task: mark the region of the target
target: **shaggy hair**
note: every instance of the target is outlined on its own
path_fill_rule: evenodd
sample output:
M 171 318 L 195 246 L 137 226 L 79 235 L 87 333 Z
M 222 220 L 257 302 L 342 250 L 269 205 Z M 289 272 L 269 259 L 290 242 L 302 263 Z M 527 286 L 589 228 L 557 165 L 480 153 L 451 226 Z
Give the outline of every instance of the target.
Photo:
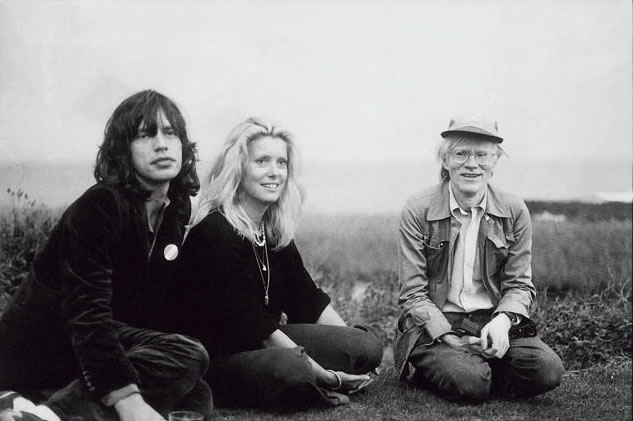
M 130 152 L 130 144 L 138 134 L 138 128 L 142 124 L 150 136 L 155 136 L 158 129 L 160 111 L 165 116 L 180 139 L 182 144 L 182 165 L 179 174 L 171 181 L 168 194 L 171 200 L 181 201 L 189 200 L 189 196 L 195 196 L 200 186 L 196 170 L 196 145 L 189 140 L 184 119 L 180 111 L 173 101 L 158 92 L 151 90 L 144 90 L 133 95 L 123 101 L 115 110 L 105 126 L 103 142 L 99 148 L 94 171 L 94 176 L 97 182 L 118 186 L 128 193 L 134 198 L 141 201 L 146 200 L 152 193 L 143 189 L 137 178 Z

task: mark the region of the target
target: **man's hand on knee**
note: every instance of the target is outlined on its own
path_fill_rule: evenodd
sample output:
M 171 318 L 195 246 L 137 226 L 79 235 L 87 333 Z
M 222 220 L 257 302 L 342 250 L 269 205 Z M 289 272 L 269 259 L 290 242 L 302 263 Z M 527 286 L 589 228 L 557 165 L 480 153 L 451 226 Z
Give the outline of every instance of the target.
M 503 357 L 509 348 L 509 338 L 508 333 L 512 324 L 506 315 L 501 313 L 496 316 L 481 329 L 481 344 L 483 351 L 483 356 L 486 358 L 503 358 Z

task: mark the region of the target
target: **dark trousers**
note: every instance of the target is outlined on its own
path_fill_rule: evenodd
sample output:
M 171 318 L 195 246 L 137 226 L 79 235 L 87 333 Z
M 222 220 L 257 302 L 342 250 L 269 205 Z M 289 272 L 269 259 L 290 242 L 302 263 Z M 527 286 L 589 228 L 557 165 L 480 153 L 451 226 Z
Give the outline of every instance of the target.
M 272 347 L 212 358 L 206 377 L 214 393 L 214 401 L 217 406 L 230 407 L 296 408 L 320 405 L 334 405 L 346 403 L 348 400 L 346 396 L 323 389 L 318 386 L 308 355 L 324 368 L 356 374 L 367 373 L 380 365 L 382 358 L 382 345 L 375 334 L 356 328 L 308 324 L 287 324 L 279 328 L 300 346 L 293 348 Z
M 8 389 L 20 392 L 35 402 L 47 405 L 63 420 L 73 420 L 118 421 L 118 416 L 113 407 L 107 407 L 91 396 L 80 378 L 78 365 L 57 311 L 46 305 L 42 297 L 45 293 L 38 284 L 32 284 L 18 290 L 0 321 L 0 390 Z M 208 366 L 208 355 L 200 343 L 185 336 L 135 328 L 119 323 L 117 327 L 118 336 L 128 358 L 138 373 L 141 381 L 139 385 L 143 398 L 155 409 L 164 415 L 175 409 L 195 410 L 209 415 L 212 409 L 211 390 L 202 377 Z
M 486 359 L 468 352 L 456 350 L 442 342 L 429 345 L 417 342 L 409 357 L 409 363 L 414 367 L 408 379 L 415 385 L 433 390 L 447 399 L 481 401 L 493 396 L 503 396 L 511 398 L 533 396 L 552 390 L 560 384 L 564 366 L 554 351 L 537 337 L 524 337 L 510 340 L 509 348 L 502 359 Z M 454 327 L 459 325 L 465 314 L 446 313 L 447 318 Z M 479 321 L 477 316 L 470 318 L 483 326 L 490 316 L 483 316 Z

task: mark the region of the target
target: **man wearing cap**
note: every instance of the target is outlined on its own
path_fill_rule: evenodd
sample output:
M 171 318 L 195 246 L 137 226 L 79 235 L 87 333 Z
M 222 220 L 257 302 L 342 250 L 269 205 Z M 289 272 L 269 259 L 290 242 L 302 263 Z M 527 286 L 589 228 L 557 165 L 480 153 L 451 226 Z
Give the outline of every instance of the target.
M 543 393 L 559 386 L 563 368 L 560 358 L 536 336 L 536 327 L 530 319 L 529 310 L 536 292 L 531 279 L 531 226 L 529 212 L 523 200 L 498 190 L 489 183 L 499 157 L 503 152 L 496 122 L 477 116 L 461 116 L 451 119 L 448 129 L 440 134 L 443 138 L 438 152 L 441 168 L 441 183 L 410 197 L 402 210 L 399 232 L 399 275 L 400 287 L 399 304 L 403 311 L 398 321 L 394 358 L 399 378 L 421 387 L 430 388 L 448 399 L 480 401 L 492 396 L 525 397 Z

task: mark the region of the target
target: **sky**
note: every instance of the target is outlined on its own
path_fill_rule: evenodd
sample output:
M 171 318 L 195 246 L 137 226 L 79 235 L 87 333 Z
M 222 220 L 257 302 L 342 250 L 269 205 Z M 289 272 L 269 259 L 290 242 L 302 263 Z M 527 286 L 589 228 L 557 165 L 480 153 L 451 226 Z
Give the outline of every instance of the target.
M 171 97 L 181 108 L 188 122 L 190 137 L 197 142 L 202 167 L 217 153 L 231 128 L 248 116 L 259 116 L 282 125 L 295 135 L 306 163 L 389 163 L 431 160 L 452 114 L 477 112 L 497 119 L 506 151 L 517 165 L 575 162 L 607 163 L 616 160 L 631 162 L 633 157 L 632 54 L 631 1 L 614 0 L 482 0 L 476 1 L 398 0 L 299 0 L 162 1 L 0 0 L 0 161 L 91 162 L 102 139 L 104 125 L 113 110 L 126 96 L 151 87 Z M 625 190 L 631 190 L 630 164 L 628 178 Z M 601 190 L 624 190 L 606 185 Z

